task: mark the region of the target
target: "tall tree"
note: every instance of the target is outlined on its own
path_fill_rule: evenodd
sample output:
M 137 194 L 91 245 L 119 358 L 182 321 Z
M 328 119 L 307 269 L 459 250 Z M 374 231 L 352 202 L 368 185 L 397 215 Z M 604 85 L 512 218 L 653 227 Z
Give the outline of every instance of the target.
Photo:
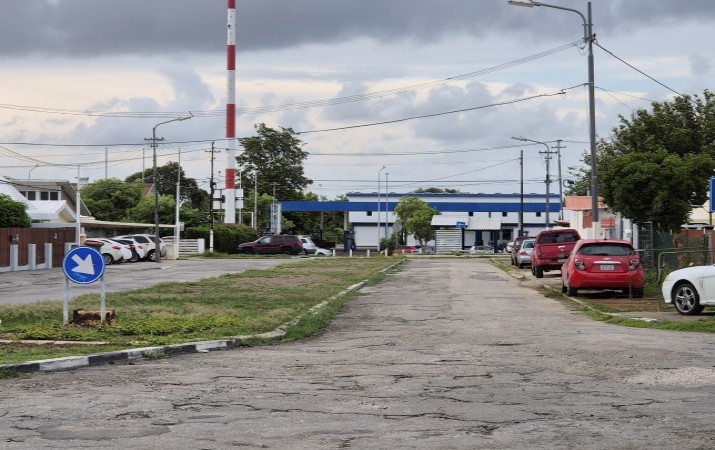
M 82 200 L 86 205 L 92 215 L 99 220 L 114 221 L 121 221 L 125 220 L 130 210 L 138 204 L 141 198 L 142 187 L 140 183 L 136 182 L 124 182 L 115 178 L 101 179 L 88 184 L 82 188 L 81 192 Z
M 177 178 L 180 174 L 180 201 L 183 206 L 187 206 L 199 209 L 208 209 L 209 205 L 209 194 L 204 190 L 200 188 L 194 178 L 186 177 L 184 170 L 177 162 L 171 161 L 163 165 L 157 167 L 157 185 L 160 195 L 167 195 L 172 197 L 176 197 L 176 184 Z M 142 178 L 142 171 L 129 175 L 124 181 L 131 183 L 139 182 Z M 145 183 L 153 184 L 153 169 L 146 169 L 144 172 L 144 179 Z
M 613 136 L 608 140 L 600 140 L 598 148 L 599 193 L 608 207 L 637 223 L 652 221 L 659 230 L 677 230 L 688 218 L 693 204 L 702 204 L 707 200 L 709 180 L 715 167 L 715 94 L 706 90 L 702 96 L 681 96 L 667 102 L 653 102 L 651 110 L 639 109 L 628 119 L 620 115 L 620 124 L 613 129 Z M 581 179 L 574 186 L 584 186 L 583 179 L 591 176 L 589 170 L 582 170 Z
M 304 190 L 312 181 L 304 176 L 304 169 L 303 164 L 309 153 L 301 149 L 304 144 L 291 128 L 283 128 L 276 130 L 262 123 L 255 125 L 256 136 L 238 139 L 244 150 L 236 159 L 241 171 L 241 177 L 242 185 L 246 188 L 253 186 L 257 175 L 257 185 L 258 195 L 267 194 L 275 197 L 278 201 L 300 199 Z
M 27 205 L 24 203 L 13 199 L 9 196 L 5 194 L 0 194 L 0 228 L 10 227 L 25 228 L 29 228 L 31 225 L 31 219 L 27 213 Z
M 397 221 L 402 225 L 402 229 L 405 234 L 414 236 L 419 242 L 422 247 L 435 236 L 431 224 L 432 216 L 439 214 L 439 211 L 431 207 L 425 202 L 417 197 L 413 196 L 406 196 L 401 198 L 395 208 L 395 212 L 397 216 Z

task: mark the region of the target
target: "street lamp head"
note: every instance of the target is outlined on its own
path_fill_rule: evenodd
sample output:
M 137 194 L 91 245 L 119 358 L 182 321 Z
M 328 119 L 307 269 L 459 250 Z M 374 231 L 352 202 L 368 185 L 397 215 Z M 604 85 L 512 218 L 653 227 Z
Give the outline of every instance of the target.
M 508 4 L 514 6 L 530 7 L 539 6 L 539 4 L 535 2 L 528 0 L 508 0 Z
M 511 139 L 521 141 L 526 141 L 526 139 L 522 137 L 518 137 L 512 136 Z

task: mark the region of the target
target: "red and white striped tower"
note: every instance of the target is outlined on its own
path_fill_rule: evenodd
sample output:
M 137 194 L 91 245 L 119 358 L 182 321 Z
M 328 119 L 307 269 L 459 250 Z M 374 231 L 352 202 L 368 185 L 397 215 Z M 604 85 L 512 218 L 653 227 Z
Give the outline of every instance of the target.
M 236 20 L 236 12 L 235 8 L 236 0 L 228 0 L 227 29 L 227 70 L 228 74 L 227 81 L 226 127 L 226 136 L 228 143 L 228 156 L 227 165 L 225 171 L 225 216 L 224 223 L 229 224 L 236 224 L 236 181 L 235 177 L 236 173 L 235 98 L 235 86 L 236 36 L 235 28 Z

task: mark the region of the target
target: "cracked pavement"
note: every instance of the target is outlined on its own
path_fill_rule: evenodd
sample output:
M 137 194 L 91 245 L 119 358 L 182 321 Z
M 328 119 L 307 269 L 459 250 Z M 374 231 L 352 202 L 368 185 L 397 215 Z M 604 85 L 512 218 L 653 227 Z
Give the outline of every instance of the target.
M 378 285 L 365 288 L 321 335 L 294 343 L 143 360 L 134 363 L 89 367 L 71 371 L 32 374 L 29 378 L 0 380 L 0 447 L 9 449 L 40 448 L 433 448 L 467 448 L 698 449 L 715 447 L 713 424 L 715 405 L 715 342 L 712 335 L 629 328 L 599 323 L 525 287 L 483 259 L 412 259 Z

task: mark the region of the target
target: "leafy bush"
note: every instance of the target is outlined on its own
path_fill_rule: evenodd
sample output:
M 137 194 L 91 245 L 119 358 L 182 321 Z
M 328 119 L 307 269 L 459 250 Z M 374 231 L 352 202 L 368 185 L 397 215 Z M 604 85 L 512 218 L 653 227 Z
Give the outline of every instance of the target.
M 214 251 L 222 253 L 233 254 L 238 253 L 238 245 L 245 242 L 249 242 L 258 238 L 259 234 L 251 227 L 239 224 L 235 225 L 231 224 L 220 224 L 213 227 L 214 233 Z M 185 232 L 185 237 L 191 239 L 204 238 L 208 245 L 209 239 L 209 228 L 205 226 L 201 227 L 187 228 Z

